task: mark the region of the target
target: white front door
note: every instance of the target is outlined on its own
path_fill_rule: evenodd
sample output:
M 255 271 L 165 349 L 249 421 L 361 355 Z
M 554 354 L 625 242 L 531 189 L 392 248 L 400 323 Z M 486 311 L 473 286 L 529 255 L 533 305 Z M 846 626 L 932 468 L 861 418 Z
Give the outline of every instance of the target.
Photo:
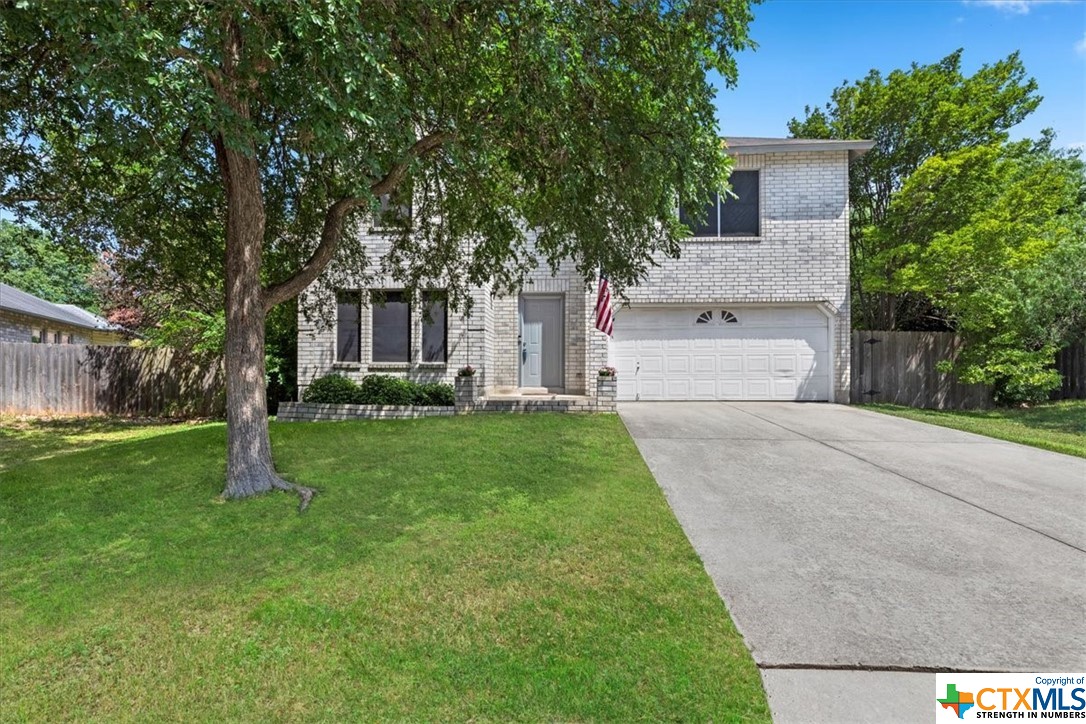
M 609 357 L 617 370 L 618 400 L 829 400 L 832 371 L 829 319 L 815 306 L 778 306 L 732 307 L 717 304 L 692 307 L 667 307 L 620 310 L 616 316 Z
M 546 388 L 554 393 L 564 391 L 564 343 L 563 300 L 561 296 L 549 295 L 523 295 L 520 300 L 520 387 Z

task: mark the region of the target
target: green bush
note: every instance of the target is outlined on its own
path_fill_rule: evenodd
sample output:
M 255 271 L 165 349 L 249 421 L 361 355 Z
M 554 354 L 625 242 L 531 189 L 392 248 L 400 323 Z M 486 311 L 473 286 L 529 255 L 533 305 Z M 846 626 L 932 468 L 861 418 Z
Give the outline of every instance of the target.
M 455 402 L 455 392 L 451 385 L 443 383 L 423 383 L 416 386 L 416 391 L 415 404 L 427 406 L 452 406 Z
M 312 381 L 301 398 L 305 402 L 340 404 L 398 405 L 440 406 L 453 406 L 455 395 L 452 385 L 441 383 L 419 383 L 386 375 L 367 375 L 359 385 L 349 378 L 334 374 L 330 374 Z
M 386 375 L 367 375 L 361 382 L 356 402 L 360 404 L 383 405 L 410 405 L 415 404 L 416 389 L 417 385 L 407 380 Z
M 356 402 L 359 392 L 359 386 L 353 381 L 338 374 L 330 374 L 314 380 L 307 388 L 302 397 L 302 401 L 318 403 L 345 404 Z

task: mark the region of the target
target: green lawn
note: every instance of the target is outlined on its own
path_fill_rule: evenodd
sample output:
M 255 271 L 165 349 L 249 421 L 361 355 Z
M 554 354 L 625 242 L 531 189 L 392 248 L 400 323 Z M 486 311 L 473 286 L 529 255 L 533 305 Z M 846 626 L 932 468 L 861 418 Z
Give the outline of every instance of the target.
M 101 422 L 36 424 L 0 419 L 0 631 L 0 718 L 11 720 L 428 720 L 617 721 L 638 720 L 769 721 L 757 670 L 705 573 L 618 418 L 566 415 L 497 415 L 402 421 L 272 425 L 278 467 L 288 478 L 321 489 L 307 514 L 296 514 L 297 498 L 282 493 L 233 504 L 220 501 L 225 437 L 222 424 L 149 426 Z
M 1086 400 L 1071 400 L 1038 405 L 1027 408 L 1011 408 L 975 411 L 948 411 L 926 410 L 884 404 L 864 405 L 867 409 L 1054 451 L 1086 458 Z

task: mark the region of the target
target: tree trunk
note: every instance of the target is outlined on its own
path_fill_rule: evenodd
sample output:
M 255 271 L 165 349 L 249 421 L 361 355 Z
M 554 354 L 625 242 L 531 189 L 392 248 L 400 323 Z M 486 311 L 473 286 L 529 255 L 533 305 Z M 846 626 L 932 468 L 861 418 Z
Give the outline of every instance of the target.
M 314 491 L 285 481 L 276 474 L 271 456 L 265 385 L 265 309 L 261 277 L 262 250 L 265 220 L 258 163 L 255 159 L 218 144 L 217 150 L 223 168 L 227 199 L 226 257 L 226 335 L 225 348 L 227 423 L 227 477 L 224 498 L 241 498 L 274 490 L 296 491 L 302 498 L 301 511 L 307 507 Z

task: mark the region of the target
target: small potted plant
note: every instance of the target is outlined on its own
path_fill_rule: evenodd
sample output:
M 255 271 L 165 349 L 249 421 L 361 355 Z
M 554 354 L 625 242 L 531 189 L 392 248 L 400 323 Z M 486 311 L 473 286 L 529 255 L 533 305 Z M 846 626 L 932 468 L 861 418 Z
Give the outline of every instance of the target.
M 612 366 L 603 366 L 598 371 L 598 376 L 601 378 L 613 378 L 616 376 L 617 372 L 616 368 Z
M 455 387 L 456 395 L 455 402 L 458 409 L 472 409 L 478 400 L 478 388 L 476 382 L 476 368 L 469 364 L 458 369 L 455 381 Z

